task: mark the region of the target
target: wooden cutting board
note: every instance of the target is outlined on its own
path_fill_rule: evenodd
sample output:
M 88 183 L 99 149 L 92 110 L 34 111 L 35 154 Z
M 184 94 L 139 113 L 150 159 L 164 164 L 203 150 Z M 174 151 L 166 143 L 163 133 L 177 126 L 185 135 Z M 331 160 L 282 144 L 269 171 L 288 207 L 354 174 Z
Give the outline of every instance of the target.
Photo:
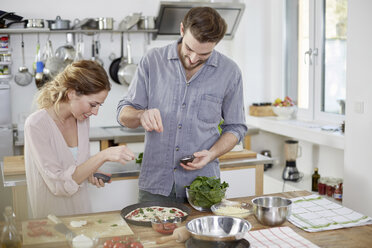
M 25 169 L 24 156 L 5 156 L 4 159 L 4 175 L 20 175 L 25 174 Z
M 100 214 L 87 216 L 71 217 L 59 217 L 62 221 L 67 227 L 78 235 L 83 234 L 90 236 L 94 233 L 98 233 L 100 238 L 106 238 L 118 236 L 129 235 L 135 235 L 131 229 L 126 222 L 120 215 L 120 213 L 107 213 L 105 214 Z M 53 247 L 58 245 L 66 243 L 65 235 L 59 232 L 54 229 L 54 223 L 47 219 L 37 220 L 38 221 L 47 221 L 47 224 L 42 227 L 46 230 L 52 232 L 52 236 L 44 236 L 32 237 L 29 235 L 30 229 L 28 228 L 29 222 L 33 222 L 36 220 L 31 220 L 22 222 L 23 247 L 29 246 L 38 247 Z M 81 227 L 76 228 L 70 226 L 70 221 L 79 221 L 83 220 L 87 221 L 87 224 Z
M 231 151 L 219 157 L 219 159 L 220 161 L 232 159 L 247 158 L 255 158 L 257 157 L 257 153 L 249 150 L 244 149 L 241 151 Z

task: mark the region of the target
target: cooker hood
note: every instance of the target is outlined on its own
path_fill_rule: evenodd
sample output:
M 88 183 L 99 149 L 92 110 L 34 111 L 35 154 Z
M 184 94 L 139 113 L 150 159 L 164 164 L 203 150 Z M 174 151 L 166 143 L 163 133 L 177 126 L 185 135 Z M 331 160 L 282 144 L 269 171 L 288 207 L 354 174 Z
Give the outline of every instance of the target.
M 233 2 L 207 2 L 199 1 L 201 2 L 189 1 L 179 1 L 175 2 L 167 1 L 161 1 L 158 15 L 156 19 L 156 28 L 158 31 L 156 35 L 156 39 L 177 39 L 180 35 L 180 25 L 185 15 L 191 8 L 195 7 L 204 6 L 211 7 L 217 10 L 222 17 L 226 22 L 228 26 L 226 34 L 224 38 L 227 39 L 232 39 L 234 35 L 239 24 L 241 18 L 244 11 L 245 6 L 243 3 Z

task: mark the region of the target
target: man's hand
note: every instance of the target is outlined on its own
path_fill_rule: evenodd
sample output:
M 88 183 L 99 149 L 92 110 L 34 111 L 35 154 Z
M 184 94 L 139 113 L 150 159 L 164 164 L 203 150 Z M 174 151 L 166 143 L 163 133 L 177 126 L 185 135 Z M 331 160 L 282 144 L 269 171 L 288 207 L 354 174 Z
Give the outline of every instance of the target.
M 143 112 L 140 118 L 140 122 L 146 131 L 150 131 L 163 132 L 163 126 L 160 111 L 157 109 L 148 109 Z
M 212 161 L 212 157 L 213 157 L 211 152 L 207 150 L 201 150 L 203 151 L 196 152 L 193 154 L 195 158 L 192 162 L 188 162 L 187 165 L 185 165 L 181 163 L 179 164 L 186 170 L 197 170 L 202 168 L 206 165 L 211 161 Z

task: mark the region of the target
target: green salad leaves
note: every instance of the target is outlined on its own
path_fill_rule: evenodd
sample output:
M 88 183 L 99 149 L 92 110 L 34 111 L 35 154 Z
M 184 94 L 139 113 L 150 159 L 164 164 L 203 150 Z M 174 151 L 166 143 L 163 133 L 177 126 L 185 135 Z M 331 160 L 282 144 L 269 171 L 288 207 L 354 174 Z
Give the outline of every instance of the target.
M 220 178 L 211 177 L 199 176 L 188 186 L 185 187 L 189 189 L 189 198 L 195 206 L 198 206 L 208 208 L 215 204 L 220 202 L 225 196 L 226 190 L 229 185 L 225 182 L 221 183 Z

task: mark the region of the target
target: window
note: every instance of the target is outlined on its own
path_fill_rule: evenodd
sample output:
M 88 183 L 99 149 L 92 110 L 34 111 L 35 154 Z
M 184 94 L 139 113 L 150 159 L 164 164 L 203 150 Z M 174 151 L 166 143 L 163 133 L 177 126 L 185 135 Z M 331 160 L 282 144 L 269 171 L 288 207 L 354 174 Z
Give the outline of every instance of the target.
M 347 15 L 347 0 L 286 0 L 286 59 L 285 63 L 286 95 L 291 96 L 298 104 L 298 118 L 324 121 L 339 122 L 344 119 L 345 110 L 346 88 L 346 67 Z

